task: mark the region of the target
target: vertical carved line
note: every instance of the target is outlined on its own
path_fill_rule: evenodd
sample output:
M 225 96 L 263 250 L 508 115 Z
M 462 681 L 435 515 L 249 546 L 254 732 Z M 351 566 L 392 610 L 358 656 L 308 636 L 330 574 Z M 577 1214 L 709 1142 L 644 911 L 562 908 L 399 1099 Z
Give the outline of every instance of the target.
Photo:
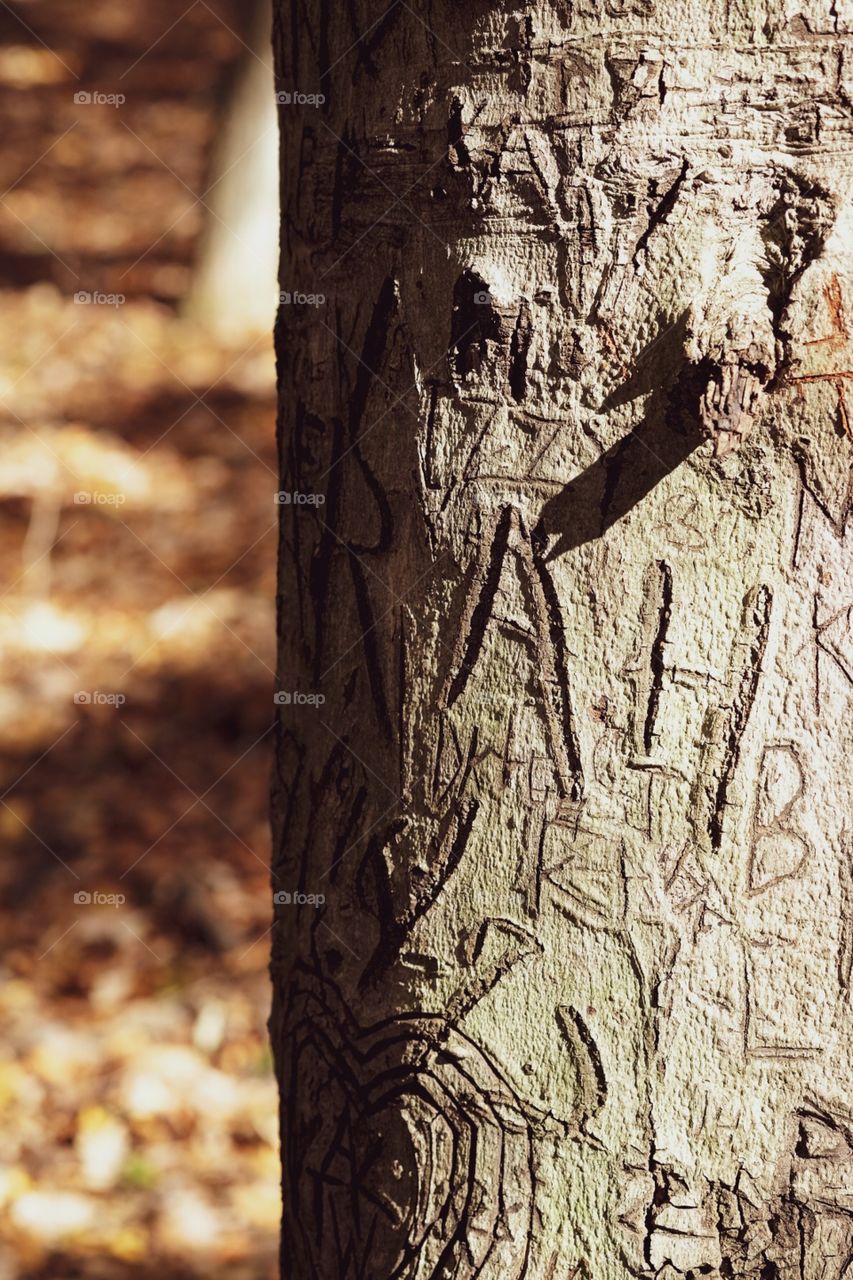
M 720 849 L 725 811 L 728 801 L 728 793 L 739 763 L 742 741 L 756 697 L 769 637 L 773 597 L 769 587 L 761 586 L 747 597 L 744 610 L 743 629 L 752 628 L 752 639 L 749 652 L 742 671 L 739 687 L 729 714 L 725 742 L 723 764 L 714 800 L 709 826 L 712 848 L 716 851 Z
M 657 630 L 652 644 L 650 660 L 652 678 L 643 733 L 643 743 L 646 754 L 651 754 L 655 735 L 655 728 L 662 690 L 665 667 L 664 655 L 671 617 L 673 594 L 673 582 L 671 568 L 662 560 L 657 566 L 660 577 L 660 603 Z

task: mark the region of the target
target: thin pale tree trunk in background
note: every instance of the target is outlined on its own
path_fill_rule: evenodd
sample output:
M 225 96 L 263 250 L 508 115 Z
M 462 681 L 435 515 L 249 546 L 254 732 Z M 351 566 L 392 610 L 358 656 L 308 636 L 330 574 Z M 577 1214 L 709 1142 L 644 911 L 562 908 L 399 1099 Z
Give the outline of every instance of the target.
M 272 0 L 251 0 L 251 17 L 233 83 L 222 109 L 213 160 L 202 197 L 207 215 L 185 311 L 222 340 L 238 343 L 269 332 L 277 301 L 276 274 L 278 262 L 278 181 L 276 112 L 270 36 Z
M 276 41 L 283 136 L 282 288 L 295 299 L 280 310 L 282 523 L 272 1031 L 281 1086 L 285 1209 L 282 1273 L 293 1280 L 620 1280 L 632 1276 L 834 1280 L 853 1273 L 853 1124 L 851 1015 L 853 588 L 848 527 L 851 436 L 850 12 L 841 0 L 543 0 L 539 3 L 277 0 Z

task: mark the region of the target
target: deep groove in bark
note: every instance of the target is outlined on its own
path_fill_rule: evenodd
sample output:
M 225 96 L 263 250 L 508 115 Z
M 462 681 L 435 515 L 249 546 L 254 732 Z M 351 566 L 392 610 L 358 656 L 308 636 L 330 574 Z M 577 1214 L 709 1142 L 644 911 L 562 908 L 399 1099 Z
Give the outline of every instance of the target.
M 660 577 L 660 600 L 657 631 L 652 646 L 650 661 L 652 678 L 643 733 L 644 747 L 648 755 L 652 752 L 656 721 L 662 693 L 665 668 L 664 656 L 671 617 L 673 593 L 672 569 L 662 560 L 658 566 Z

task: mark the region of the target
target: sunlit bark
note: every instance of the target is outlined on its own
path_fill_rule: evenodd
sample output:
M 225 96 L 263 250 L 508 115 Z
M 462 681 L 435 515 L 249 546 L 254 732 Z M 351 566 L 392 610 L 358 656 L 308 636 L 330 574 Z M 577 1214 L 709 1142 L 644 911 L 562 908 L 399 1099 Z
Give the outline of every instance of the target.
M 273 1033 L 283 1100 L 284 1274 L 297 1280 L 556 1280 L 695 1275 L 840 1280 L 853 1258 L 853 1113 L 850 1026 L 852 576 L 849 551 L 851 304 L 849 17 L 831 0 L 604 0 L 426 4 L 279 0 L 276 37 L 283 136 L 283 289 L 308 299 L 280 308 L 282 524 L 276 828 Z

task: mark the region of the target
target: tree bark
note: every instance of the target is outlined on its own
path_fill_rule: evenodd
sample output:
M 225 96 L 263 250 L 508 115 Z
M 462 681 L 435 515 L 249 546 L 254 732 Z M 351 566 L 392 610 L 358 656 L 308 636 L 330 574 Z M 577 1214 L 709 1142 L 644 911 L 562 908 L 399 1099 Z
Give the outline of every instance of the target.
M 293 297 L 279 312 L 281 486 L 280 673 L 274 806 L 273 1038 L 281 1087 L 284 1190 L 283 1274 L 296 1280 L 620 1280 L 633 1276 L 830 1280 L 853 1274 L 853 1046 L 850 1011 L 853 586 L 850 558 L 851 11 L 838 0 L 543 0 L 533 3 L 278 0 L 276 41 L 283 137 L 282 289 Z

